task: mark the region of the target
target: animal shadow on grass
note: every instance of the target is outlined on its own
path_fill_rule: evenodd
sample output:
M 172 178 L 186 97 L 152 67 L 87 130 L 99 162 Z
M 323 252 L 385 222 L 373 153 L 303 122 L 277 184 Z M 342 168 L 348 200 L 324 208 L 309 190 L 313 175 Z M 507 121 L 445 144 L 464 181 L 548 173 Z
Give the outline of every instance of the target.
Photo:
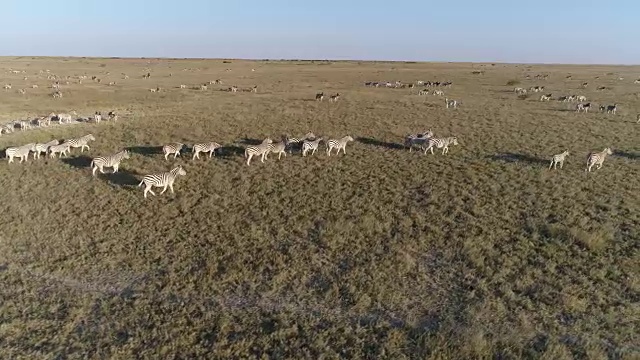
M 116 173 L 110 172 L 106 172 L 103 174 L 98 173 L 97 176 L 104 179 L 109 183 L 116 186 L 125 187 L 137 186 L 140 182 L 141 179 L 137 177 L 138 173 L 132 171 L 124 170 L 120 170 Z
M 224 146 L 220 148 L 216 149 L 216 153 L 215 156 L 219 156 L 224 158 L 235 157 L 233 156 L 243 155 L 245 150 L 243 147 L 232 145 L 227 145 L 229 146 Z
M 261 144 L 264 140 L 265 139 L 259 139 L 244 137 L 239 142 L 243 144 L 250 145 L 257 145 Z M 243 150 L 244 152 L 244 149 Z
M 533 164 L 533 165 L 548 164 L 549 160 L 540 158 L 526 154 L 510 153 L 503 153 L 499 154 L 486 156 L 490 159 L 496 161 L 501 161 L 513 163 L 518 162 L 523 162 Z
M 86 168 L 90 167 L 92 160 L 93 159 L 89 157 L 84 155 L 78 155 L 80 156 L 75 156 L 66 158 L 62 158 L 61 161 L 66 164 L 78 169 Z
M 139 154 L 145 156 L 151 156 L 159 154 L 163 154 L 161 146 L 131 146 L 133 147 L 129 147 L 126 149 L 132 153 L 137 154 Z
M 613 152 L 615 156 L 618 156 L 627 158 L 633 160 L 640 159 L 640 153 L 636 152 L 632 152 L 626 151 L 617 150 Z
M 379 140 L 373 138 L 363 137 L 358 137 L 356 140 L 361 143 L 367 145 L 371 145 L 384 148 L 391 149 L 400 150 L 405 148 L 403 145 L 395 143 L 387 142 Z

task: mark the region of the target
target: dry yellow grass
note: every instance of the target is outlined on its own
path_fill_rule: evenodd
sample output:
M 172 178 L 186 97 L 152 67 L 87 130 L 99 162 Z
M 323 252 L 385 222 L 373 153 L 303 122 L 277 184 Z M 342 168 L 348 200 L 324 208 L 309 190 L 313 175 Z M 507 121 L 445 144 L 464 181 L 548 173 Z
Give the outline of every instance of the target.
M 118 110 L 119 123 L 81 124 L 18 132 L 0 137 L 0 147 L 81 136 L 91 132 L 96 138 L 87 154 L 75 150 L 71 157 L 0 165 L 2 192 L 0 231 L 0 357 L 15 359 L 83 357 L 96 358 L 360 358 L 507 359 L 632 358 L 638 355 L 640 207 L 638 101 L 640 86 L 634 83 L 639 67 L 264 61 L 48 58 L 0 58 L 0 84 L 12 83 L 12 90 L 0 90 L 0 121 L 74 110 L 81 116 Z M 247 141 L 288 134 L 298 136 L 310 131 L 322 137 L 354 136 L 345 156 L 293 156 L 245 165 L 241 153 Z M 537 101 L 540 94 L 519 99 L 512 87 L 546 86 L 545 93 L 586 95 L 593 104 L 620 103 L 619 115 L 577 114 L 565 103 Z M 363 87 L 365 81 L 421 80 L 453 81 L 445 96 L 463 102 L 458 110 L 444 109 L 444 97 L 417 96 L 418 90 Z M 401 147 L 404 135 L 428 129 L 438 136 L 457 136 L 460 143 L 445 156 L 411 153 Z M 181 163 L 188 174 L 177 179 L 174 193 L 145 199 L 137 185 L 143 175 L 166 171 Z M 190 161 L 191 153 L 165 162 L 159 147 L 172 142 L 191 144 L 212 141 L 225 145 L 216 158 Z M 93 156 L 113 154 L 126 146 L 135 153 L 121 164 L 120 173 L 92 177 L 88 166 Z M 63 99 L 53 99 L 44 68 L 59 76 L 89 75 L 82 84 L 61 85 Z M 601 170 L 585 174 L 586 153 L 609 146 L 615 150 Z M 562 170 L 548 171 L 550 156 L 568 149 L 571 153 Z M 313 101 L 318 91 L 342 96 L 337 103 Z M 217 91 L 235 85 L 244 90 L 258 85 L 258 93 Z M 526 75 L 549 74 L 549 80 L 525 80 Z M 224 84 L 192 89 L 217 78 Z M 12 74 L 8 69 L 25 70 L 27 74 Z

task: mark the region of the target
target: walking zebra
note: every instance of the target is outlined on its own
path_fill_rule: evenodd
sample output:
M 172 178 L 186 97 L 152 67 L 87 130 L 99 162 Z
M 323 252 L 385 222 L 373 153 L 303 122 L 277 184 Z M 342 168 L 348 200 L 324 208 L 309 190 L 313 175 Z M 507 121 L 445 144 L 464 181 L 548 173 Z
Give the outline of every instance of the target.
M 39 159 L 41 153 L 45 153 L 46 154 L 51 146 L 58 145 L 60 141 L 56 140 L 52 140 L 52 141 L 45 143 L 39 143 L 35 144 L 34 154 L 34 159 Z
M 614 103 L 614 105 L 611 105 L 607 106 L 607 114 L 614 114 L 615 116 L 617 109 L 617 104 Z
M 595 165 L 598 165 L 597 169 L 600 169 L 607 155 L 612 155 L 612 150 L 608 147 L 601 152 L 593 152 L 588 155 L 587 160 L 587 168 L 584 170 L 590 172 L 592 167 Z
M 184 144 L 180 143 L 173 143 L 165 145 L 162 148 L 165 159 L 166 160 L 168 160 L 168 156 L 172 154 L 174 155 L 174 160 L 179 154 L 180 156 L 180 152 L 184 146 Z
M 97 157 L 93 159 L 90 166 L 92 167 L 92 175 L 95 176 L 98 169 L 101 173 L 104 174 L 104 167 L 113 167 L 113 173 L 118 172 L 119 165 L 122 160 L 130 158 L 130 154 L 128 150 L 124 150 L 113 155 L 101 157 Z
M 209 152 L 209 157 L 211 158 L 214 154 L 215 156 L 215 150 L 221 147 L 221 145 L 215 142 L 208 142 L 210 143 L 205 143 L 195 144 L 192 149 L 193 155 L 193 156 L 192 160 L 199 159 L 199 153 L 201 152 L 205 152 L 203 153 Z
M 70 139 L 65 142 L 70 146 L 69 152 L 72 148 L 81 148 L 81 152 L 83 152 L 85 147 L 89 150 L 90 150 L 90 148 L 88 144 L 89 141 L 95 141 L 95 137 L 91 134 L 89 134 L 82 137 L 73 139 Z
M 429 138 L 433 137 L 433 132 L 430 130 L 424 133 L 420 134 L 410 134 L 405 137 L 405 147 L 408 147 L 410 152 L 411 152 L 413 148 L 417 146 L 424 150 L 424 146 Z
M 278 155 L 278 160 L 282 159 L 281 158 L 281 155 L 284 154 L 286 158 L 286 139 L 282 139 L 284 140 L 276 143 L 274 143 L 270 144 L 270 146 L 269 151 L 265 154 L 265 158 L 268 159 L 268 154 L 271 153 L 277 153 Z
M 70 123 L 72 120 L 72 116 L 77 116 L 77 113 L 74 111 L 70 112 L 72 113 L 65 113 L 57 114 L 56 116 L 60 124 L 65 123 Z
M 578 112 L 582 111 L 586 113 L 590 109 L 591 105 L 590 103 L 585 103 L 587 104 L 577 104 L 576 109 L 577 113 Z
M 68 143 L 66 141 L 65 143 L 58 145 L 53 145 L 48 148 L 50 158 L 55 158 L 55 154 L 59 152 L 59 158 L 63 156 L 64 155 L 66 156 L 68 151 L 70 151 L 70 147 Z
M 147 193 L 150 192 L 153 196 L 157 195 L 152 191 L 152 187 L 163 187 L 162 194 L 169 188 L 172 194 L 174 194 L 173 184 L 177 176 L 186 176 L 186 171 L 181 167 L 183 166 L 179 166 L 166 173 L 148 175 L 144 176 L 138 186 L 139 187 L 145 184 L 144 197 L 147 198 Z
M 10 147 L 5 150 L 6 158 L 9 159 L 8 163 L 12 163 L 14 157 L 20 157 L 20 164 L 24 161 L 28 161 L 28 156 L 31 151 L 35 151 L 35 143 L 31 143 L 17 147 Z
M 250 166 L 250 161 L 253 156 L 261 156 L 261 162 L 264 163 L 264 160 L 267 154 L 270 150 L 270 146 L 273 142 L 271 139 L 267 138 L 261 143 L 262 144 L 249 146 L 245 149 L 245 153 L 244 155 L 247 160 L 247 165 Z
M 290 138 L 285 138 L 285 143 L 287 148 L 289 148 L 289 152 L 291 155 L 292 151 L 292 145 L 301 143 L 306 140 L 315 139 L 316 137 L 314 133 L 310 132 L 307 133 L 307 134 L 302 137 L 296 138 L 298 137 Z
M 317 150 L 319 146 L 319 143 L 324 139 L 321 137 L 319 137 L 312 140 L 305 139 L 302 144 L 302 149 L 301 149 L 303 158 L 310 151 L 311 151 L 311 155 L 314 155 Z
M 329 101 L 332 102 L 337 102 L 339 100 L 340 96 L 339 92 L 338 94 L 337 92 L 336 95 L 334 95 L 330 96 L 330 97 Z
M 117 122 L 118 118 L 118 116 L 115 111 L 110 111 L 107 116 L 108 116 L 109 120 L 116 122 Z
M 95 112 L 94 117 L 94 121 L 97 123 L 101 123 L 99 122 L 103 119 L 102 118 L 101 112 Z
M 337 149 L 337 154 L 336 152 L 337 156 L 342 148 L 344 154 L 346 155 L 346 146 L 349 141 L 354 141 L 354 139 L 350 136 L 346 136 L 340 139 L 331 139 L 327 141 L 327 155 L 330 156 L 331 152 L 334 148 Z
M 434 154 L 434 147 L 439 149 L 442 148 L 442 155 L 448 153 L 449 149 L 449 145 L 458 145 L 457 137 L 449 137 L 447 138 L 439 138 L 441 139 L 433 138 L 429 138 L 427 141 L 427 146 L 424 151 L 424 154 L 426 154 L 428 150 L 431 150 L 431 153 Z
M 551 160 L 550 166 L 549 167 L 549 171 L 553 167 L 555 171 L 557 164 L 560 164 L 561 169 L 563 168 L 563 164 L 566 157 L 567 156 L 569 155 L 569 151 L 565 150 L 563 153 L 554 155 Z
M 459 103 L 455 100 L 451 100 L 447 98 L 445 98 L 445 102 L 447 110 L 449 108 L 457 108 L 458 104 Z
M 315 100 L 318 101 L 323 101 L 324 97 L 324 95 L 321 91 L 321 93 L 317 93 L 315 97 Z

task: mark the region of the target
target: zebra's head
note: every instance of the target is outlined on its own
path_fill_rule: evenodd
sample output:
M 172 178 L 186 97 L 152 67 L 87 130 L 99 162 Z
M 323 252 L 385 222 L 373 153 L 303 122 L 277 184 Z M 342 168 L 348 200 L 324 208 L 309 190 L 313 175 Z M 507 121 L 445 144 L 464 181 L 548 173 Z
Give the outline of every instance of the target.
M 269 138 L 265 138 L 267 139 L 264 139 L 262 143 L 265 144 L 272 144 L 273 142 L 273 140 Z
M 186 174 L 186 172 L 182 166 L 178 166 L 177 169 L 178 169 L 177 172 L 178 175 L 185 176 Z
M 566 156 L 570 155 L 569 151 L 567 150 L 566 149 L 563 153 L 564 156 Z
M 126 149 L 124 150 L 123 151 L 123 159 L 130 159 L 131 155 L 129 151 Z
M 608 147 L 604 149 L 603 152 L 607 154 L 607 155 L 611 155 L 613 154 L 611 148 Z
M 95 141 L 95 137 L 91 134 L 87 134 L 89 135 L 86 135 L 86 137 L 88 140 Z
M 314 133 L 310 132 L 308 132 L 305 136 L 304 138 L 307 139 L 312 139 L 316 138 L 316 135 Z
M 354 141 L 354 140 L 351 136 L 347 135 L 344 139 L 347 141 Z
M 451 143 L 454 145 L 458 145 L 458 141 L 456 137 L 454 137 L 451 139 Z

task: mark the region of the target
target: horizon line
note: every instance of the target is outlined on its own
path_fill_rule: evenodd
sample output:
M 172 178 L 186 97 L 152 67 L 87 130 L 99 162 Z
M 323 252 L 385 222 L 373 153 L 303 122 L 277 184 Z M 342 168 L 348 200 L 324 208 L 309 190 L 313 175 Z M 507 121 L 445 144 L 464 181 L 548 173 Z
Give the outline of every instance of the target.
M 394 63 L 417 64 L 421 63 L 442 64 L 463 64 L 516 65 L 546 65 L 569 66 L 640 66 L 640 63 L 636 64 L 624 63 L 571 63 L 549 62 L 526 62 L 492 61 L 488 60 L 478 61 L 458 60 L 452 61 L 436 60 L 432 61 L 426 60 L 387 60 L 365 59 L 349 59 L 327 58 L 322 59 L 306 58 L 246 58 L 240 57 L 236 58 L 232 57 L 198 57 L 192 56 L 180 57 L 146 56 L 90 56 L 70 55 L 66 56 L 52 55 L 0 55 L 0 59 L 7 58 L 23 58 L 27 57 L 34 58 L 44 58 L 99 59 L 116 59 L 147 60 L 151 59 L 160 60 L 210 60 L 229 61 L 233 60 L 238 61 L 279 61 L 283 62 L 292 61 L 317 62 L 361 62 Z

